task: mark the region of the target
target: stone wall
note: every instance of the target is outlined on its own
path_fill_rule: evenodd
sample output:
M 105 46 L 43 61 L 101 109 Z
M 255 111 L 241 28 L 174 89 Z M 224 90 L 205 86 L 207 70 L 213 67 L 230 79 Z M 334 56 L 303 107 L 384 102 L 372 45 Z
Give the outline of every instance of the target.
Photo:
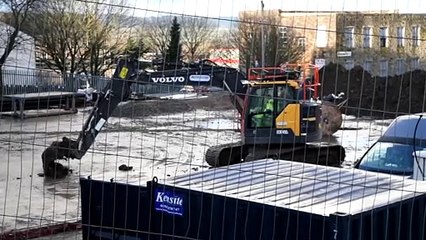
M 402 59 L 404 63 L 404 67 L 405 71 L 415 70 L 411 65 L 412 58 L 419 58 L 419 69 L 425 69 L 426 57 L 426 42 L 422 40 L 426 39 L 426 14 L 408 14 L 388 13 L 384 14 L 358 13 L 342 13 L 337 15 L 337 22 L 336 27 L 337 36 L 336 51 L 352 51 L 352 56 L 348 58 L 332 58 L 331 61 L 344 65 L 347 60 L 352 60 L 354 65 L 365 66 L 366 61 L 371 61 L 371 67 L 370 72 L 375 76 L 379 75 L 379 65 L 381 60 L 388 60 L 388 75 L 393 75 L 397 74 L 397 68 L 396 64 L 398 59 Z M 344 35 L 345 27 L 354 27 L 354 48 L 349 48 L 344 45 Z M 363 35 L 362 31 L 365 26 L 372 27 L 372 44 L 371 48 L 364 48 L 363 43 Z M 379 45 L 380 27 L 388 27 L 388 43 L 387 47 L 381 48 Z M 411 32 L 414 25 L 420 26 L 420 46 L 416 47 L 412 45 Z M 404 47 L 397 47 L 397 27 L 404 27 L 405 31 Z
M 426 14 L 401 14 L 393 12 L 320 12 L 298 11 L 271 10 L 266 13 L 272 15 L 278 14 L 281 20 L 281 25 L 294 31 L 298 37 L 305 37 L 305 52 L 302 62 L 309 63 L 315 63 L 315 58 L 326 59 L 326 64 L 331 63 L 337 63 L 350 68 L 357 65 L 364 67 L 374 76 L 380 76 L 380 61 L 387 61 L 388 65 L 387 70 L 388 75 L 393 76 L 399 73 L 397 67 L 397 61 L 403 61 L 402 72 L 413 71 L 417 69 L 426 70 L 426 26 Z M 344 46 L 344 35 L 345 27 L 354 27 L 354 46 L 351 48 Z M 379 27 L 388 27 L 388 42 L 387 47 L 383 48 L 379 46 Z M 420 45 L 417 47 L 412 46 L 411 33 L 413 25 L 420 26 Z M 364 36 L 362 31 L 365 26 L 372 27 L 371 42 L 371 48 L 364 48 L 363 41 Z M 405 34 L 404 47 L 397 47 L 397 27 L 405 27 L 404 36 Z M 336 57 L 339 51 L 351 52 L 351 56 L 347 57 Z M 419 66 L 415 68 L 411 61 L 418 58 L 419 62 Z M 259 14 L 259 12 L 253 12 L 253 14 Z M 322 38 L 326 39 L 318 42 Z
M 313 63 L 315 58 L 330 57 L 328 54 L 328 49 L 334 49 L 336 41 L 336 12 L 320 12 L 322 13 L 314 12 L 280 11 L 281 24 L 293 30 L 298 37 L 305 37 L 305 54 L 303 58 L 303 62 L 308 63 Z

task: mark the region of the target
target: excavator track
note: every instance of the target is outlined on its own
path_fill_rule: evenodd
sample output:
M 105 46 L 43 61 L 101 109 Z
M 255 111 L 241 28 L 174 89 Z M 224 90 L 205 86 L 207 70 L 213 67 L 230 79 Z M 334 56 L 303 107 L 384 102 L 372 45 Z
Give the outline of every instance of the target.
M 237 143 L 224 144 L 215 146 L 208 149 L 205 155 L 205 160 L 210 166 L 215 167 L 225 166 L 240 163 L 245 156 L 244 153 L 244 144 L 241 142 L 235 142 Z
M 302 162 L 307 163 L 327 166 L 340 167 L 342 163 L 345 158 L 345 149 L 340 145 L 331 145 L 319 143 L 311 143 L 299 146 L 294 148 L 290 148 L 285 151 L 281 151 L 279 154 L 279 159 L 290 160 L 298 162 Z
M 239 163 L 243 161 L 254 161 L 259 159 L 270 158 L 294 161 L 327 166 L 340 167 L 345 157 L 345 151 L 343 147 L 339 145 L 332 145 L 321 143 L 313 143 L 293 145 L 285 145 L 277 146 L 271 145 L 267 146 L 261 145 L 245 145 L 240 142 L 234 143 L 220 145 L 209 148 L 206 153 L 205 158 L 206 161 L 210 166 L 215 167 L 225 166 Z

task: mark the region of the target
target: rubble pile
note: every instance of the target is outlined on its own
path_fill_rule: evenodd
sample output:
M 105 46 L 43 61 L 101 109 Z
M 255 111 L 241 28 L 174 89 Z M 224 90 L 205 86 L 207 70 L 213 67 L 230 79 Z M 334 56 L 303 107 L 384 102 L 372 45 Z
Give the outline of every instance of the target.
M 345 96 L 348 100 L 347 104 L 342 108 L 342 112 L 349 115 L 362 116 L 385 117 L 395 117 L 402 114 L 424 112 L 426 107 L 425 89 L 426 83 L 426 71 L 419 70 L 408 72 L 403 75 L 390 76 L 386 77 L 375 77 L 358 65 L 349 71 L 340 65 L 331 63 L 323 67 L 320 71 L 320 80 L 322 84 L 321 95 L 326 95 L 332 93 L 344 92 Z

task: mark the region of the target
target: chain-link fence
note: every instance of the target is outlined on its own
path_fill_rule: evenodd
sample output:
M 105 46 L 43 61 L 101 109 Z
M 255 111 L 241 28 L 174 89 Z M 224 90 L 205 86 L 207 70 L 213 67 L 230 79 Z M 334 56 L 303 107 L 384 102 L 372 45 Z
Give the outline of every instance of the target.
M 298 239 L 304 240 L 426 239 L 426 94 L 426 74 L 423 70 L 426 50 L 423 31 L 426 25 L 425 14 L 384 11 L 384 1 L 374 10 L 375 2 L 360 0 L 354 2 L 329 0 L 309 0 L 296 5 L 276 1 L 155 1 L 127 3 L 120 1 L 71 0 L 67 1 L 46 1 L 33 7 L 30 29 L 46 55 L 55 55 L 56 43 L 68 42 L 67 49 L 58 54 L 70 56 L 67 60 L 96 72 L 103 57 L 117 53 L 116 79 L 96 76 L 71 76 L 43 70 L 3 70 L 3 91 L 5 95 L 51 92 L 77 92 L 89 86 L 102 93 L 94 103 L 80 107 L 72 114 L 22 119 L 0 118 L 0 240 L 44 237 L 59 238 L 57 232 L 78 231 L 71 239 Z M 142 68 L 135 56 L 146 47 L 151 54 L 160 54 L 170 61 L 161 69 Z M 233 55 L 222 61 L 193 61 L 209 52 L 211 48 L 224 52 L 239 52 L 239 61 Z M 413 1 L 392 4 L 402 8 L 423 9 Z M 219 64 L 239 62 L 244 71 Z M 132 98 L 131 93 L 147 95 L 153 98 Z M 317 7 L 332 6 L 332 10 L 322 8 L 312 10 L 311 6 Z M 48 36 L 56 31 L 55 42 Z M 192 63 L 182 65 L 179 58 Z

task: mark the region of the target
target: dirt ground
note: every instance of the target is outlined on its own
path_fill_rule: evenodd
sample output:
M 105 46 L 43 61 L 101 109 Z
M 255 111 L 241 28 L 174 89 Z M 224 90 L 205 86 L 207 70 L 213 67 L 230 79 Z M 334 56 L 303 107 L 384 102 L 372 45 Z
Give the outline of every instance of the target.
M 348 72 L 343 66 L 334 64 L 328 64 L 321 69 L 320 74 L 323 95 L 334 93 L 345 92 L 348 103 L 343 110 L 344 114 L 359 116 L 367 116 L 392 118 L 402 114 L 424 112 L 426 111 L 426 72 L 419 70 L 408 72 L 403 75 L 384 77 L 375 77 L 361 67 L 357 66 Z
M 217 93 L 210 96 L 179 96 L 184 99 L 127 102 L 120 105 L 103 130 L 98 136 L 96 142 L 81 161 L 75 160 L 61 162 L 75 171 L 65 179 L 55 181 L 36 176 L 42 171 L 41 152 L 52 142 L 65 136 L 76 138 L 91 108 L 80 109 L 77 114 L 52 117 L 18 120 L 6 118 L 0 119 L 0 151 L 3 155 L 0 159 L 0 231 L 38 226 L 43 224 L 78 220 L 81 216 L 80 209 L 79 178 L 88 176 L 107 181 L 111 180 L 133 184 L 143 185 L 155 176 L 161 179 L 209 168 L 204 161 L 204 154 L 209 146 L 240 141 L 238 114 L 225 94 Z M 343 130 L 339 130 L 333 137 L 327 140 L 342 144 L 347 150 L 346 162 L 348 166 L 362 155 L 365 151 L 381 134 L 390 120 L 375 120 L 368 118 L 357 118 L 345 115 L 343 121 Z M 133 166 L 133 170 L 127 172 L 119 171 L 117 167 L 122 164 Z

